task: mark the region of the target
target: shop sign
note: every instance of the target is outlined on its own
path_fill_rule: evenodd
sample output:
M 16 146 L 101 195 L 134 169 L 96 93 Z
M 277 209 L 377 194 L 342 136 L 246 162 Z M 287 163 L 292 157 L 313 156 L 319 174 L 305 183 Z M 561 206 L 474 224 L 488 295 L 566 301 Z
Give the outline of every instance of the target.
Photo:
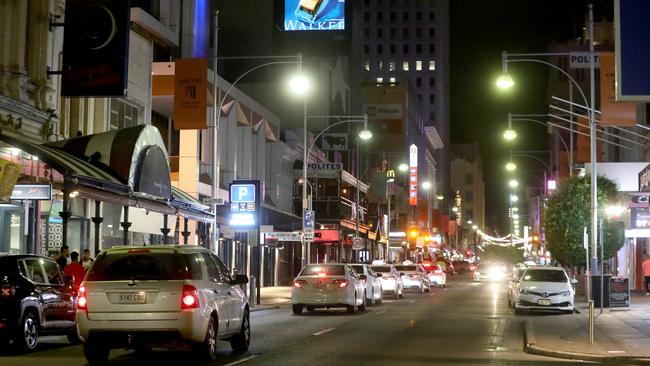
M 330 0 L 329 2 L 316 0 L 284 0 L 284 31 L 340 31 L 345 30 L 345 0 Z
M 639 174 L 639 191 L 642 192 L 646 192 L 650 191 L 650 164 L 644 168 Z
M 259 189 L 259 180 L 242 180 L 238 181 L 234 181 L 230 185 L 230 209 L 231 213 L 230 226 L 238 228 L 257 228 L 259 224 L 260 198 Z
M 570 64 L 570 68 L 575 69 L 589 69 L 591 66 L 591 52 L 570 52 L 569 56 Z M 594 53 L 594 67 L 599 69 L 600 65 L 600 57 L 599 53 Z
M 409 176 L 409 206 L 417 206 L 418 181 L 418 177 L 417 175 L 418 171 L 417 167 L 418 161 L 418 147 L 413 143 L 410 147 L 410 153 Z
M 11 198 L 13 200 L 51 200 L 51 185 L 33 185 L 19 184 L 14 186 L 13 193 L 12 191 Z
M 275 240 L 281 242 L 297 242 L 301 241 L 301 237 L 300 232 L 268 232 L 263 234 L 265 234 L 265 241 L 270 240 Z
M 208 83 L 207 78 L 208 60 L 205 58 L 196 58 L 192 59 L 177 59 L 175 63 L 174 110 L 174 130 L 193 129 L 203 129 L 207 128 L 207 116 L 206 112 L 207 104 L 207 91 Z
M 314 171 L 339 170 L 343 170 L 343 163 L 309 163 L 307 167 L 308 167 L 308 170 Z

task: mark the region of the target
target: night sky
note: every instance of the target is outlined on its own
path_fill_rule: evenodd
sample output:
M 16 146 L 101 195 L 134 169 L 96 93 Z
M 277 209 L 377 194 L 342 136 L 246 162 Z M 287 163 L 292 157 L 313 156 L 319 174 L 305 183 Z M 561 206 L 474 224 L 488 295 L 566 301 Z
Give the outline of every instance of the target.
M 528 63 L 510 64 L 509 70 L 517 86 L 507 94 L 498 91 L 494 85 L 496 78 L 501 72 L 501 52 L 547 52 L 552 40 L 564 41 L 578 37 L 587 11 L 587 3 L 594 3 L 595 9 L 604 3 L 611 8 L 612 1 L 554 0 L 499 0 L 495 1 L 451 0 L 451 27 L 450 75 L 451 101 L 451 143 L 478 142 L 483 156 L 486 199 L 486 221 L 490 232 L 496 228 L 503 236 L 507 231 L 507 212 L 508 176 L 503 166 L 507 160 L 509 146 L 521 150 L 542 150 L 547 148 L 547 133 L 544 127 L 530 124 L 518 127 L 519 137 L 514 144 L 506 144 L 501 135 L 507 124 L 507 113 L 548 113 L 547 91 L 549 67 Z M 518 169 L 542 169 L 527 159 L 518 162 Z M 521 186 L 540 184 L 533 177 L 518 177 Z

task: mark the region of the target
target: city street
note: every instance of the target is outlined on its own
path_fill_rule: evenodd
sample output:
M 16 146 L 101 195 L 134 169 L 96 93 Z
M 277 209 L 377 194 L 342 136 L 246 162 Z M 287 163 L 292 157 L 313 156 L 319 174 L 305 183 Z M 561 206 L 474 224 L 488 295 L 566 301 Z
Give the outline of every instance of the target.
M 526 316 L 515 316 L 505 302 L 505 284 L 474 283 L 469 276 L 452 276 L 446 289 L 436 288 L 431 293 L 419 294 L 407 293 L 402 300 L 387 300 L 382 304 L 351 316 L 342 310 L 322 311 L 294 316 L 286 304 L 280 308 L 255 312 L 252 316 L 252 340 L 249 354 L 231 356 L 229 343 L 220 343 L 220 357 L 215 365 L 479 365 L 560 365 L 577 363 L 568 361 L 530 355 L 523 352 L 523 323 Z M 46 364 L 50 366 L 86 365 L 81 346 L 69 346 L 63 337 L 46 337 L 36 353 L 25 355 L 1 355 L 0 364 L 8 366 Z M 109 365 L 137 365 L 146 360 L 146 364 L 198 364 L 189 352 L 175 352 L 156 350 L 145 356 L 136 355 L 132 351 L 112 350 Z M 530 315 L 537 316 L 570 317 L 576 315 Z

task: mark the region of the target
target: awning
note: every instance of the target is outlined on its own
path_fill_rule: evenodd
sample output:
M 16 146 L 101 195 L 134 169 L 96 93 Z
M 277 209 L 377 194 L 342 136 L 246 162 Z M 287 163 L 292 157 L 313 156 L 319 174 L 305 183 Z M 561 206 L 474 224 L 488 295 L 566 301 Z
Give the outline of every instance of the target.
M 139 206 L 156 212 L 179 215 L 190 219 L 209 223 L 213 221 L 213 215 L 209 211 L 209 207 L 204 205 L 188 194 L 172 186 L 172 199 L 167 199 L 136 191 L 122 180 L 108 171 L 56 147 L 33 143 L 21 137 L 9 135 L 0 129 L 0 140 L 10 145 L 18 148 L 29 154 L 37 157 L 46 164 L 64 175 L 65 179 L 73 185 L 72 189 L 77 190 L 82 197 L 131 206 Z

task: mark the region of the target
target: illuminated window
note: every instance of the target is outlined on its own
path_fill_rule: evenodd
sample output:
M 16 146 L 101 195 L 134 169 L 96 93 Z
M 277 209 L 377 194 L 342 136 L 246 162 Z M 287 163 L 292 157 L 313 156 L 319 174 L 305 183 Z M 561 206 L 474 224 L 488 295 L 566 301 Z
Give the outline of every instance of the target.
M 402 64 L 403 71 L 409 71 L 409 62 L 407 61 L 403 61 L 403 66 Z
M 417 62 L 416 60 L 416 69 L 417 71 L 421 71 L 422 69 L 422 61 L 418 60 Z
M 431 60 L 433 61 L 429 61 L 429 69 L 430 71 L 434 71 L 435 69 L 435 61 Z
M 395 61 L 389 61 L 389 71 L 391 71 L 391 72 L 396 70 L 396 66 Z
M 390 77 L 390 83 L 394 84 L 396 82 L 396 78 L 394 77 Z
M 383 67 L 383 61 L 379 61 L 378 66 L 378 70 L 381 71 L 382 71 Z
M 368 61 L 366 61 L 364 65 L 364 69 L 367 71 L 370 71 L 370 62 Z
M 382 83 L 383 82 L 383 78 L 381 77 L 377 77 L 377 83 Z

